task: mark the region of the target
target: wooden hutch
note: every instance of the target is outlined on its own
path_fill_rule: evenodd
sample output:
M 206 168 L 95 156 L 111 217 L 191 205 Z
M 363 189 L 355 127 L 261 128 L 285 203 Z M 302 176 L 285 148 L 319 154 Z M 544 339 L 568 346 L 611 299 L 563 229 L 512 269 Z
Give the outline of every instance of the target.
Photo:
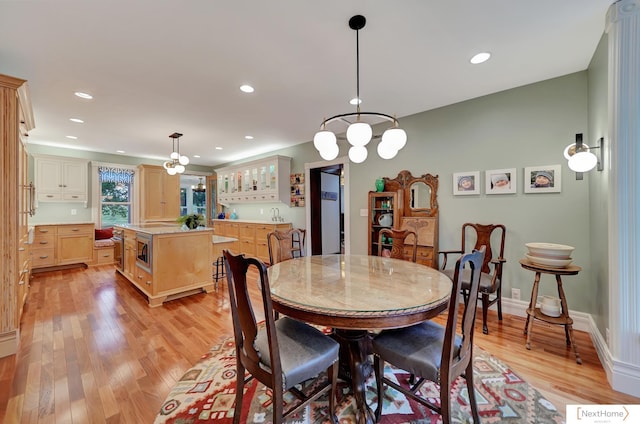
M 417 262 L 438 269 L 439 211 L 437 200 L 437 193 L 439 181 L 437 176 L 425 174 L 420 177 L 414 177 L 408 170 L 403 170 L 393 179 L 384 176 L 384 192 L 369 191 L 368 236 L 368 255 L 379 255 L 378 235 L 381 228 L 389 227 L 412 230 L 418 235 L 418 242 Z M 410 260 L 410 252 L 406 252 L 406 259 Z

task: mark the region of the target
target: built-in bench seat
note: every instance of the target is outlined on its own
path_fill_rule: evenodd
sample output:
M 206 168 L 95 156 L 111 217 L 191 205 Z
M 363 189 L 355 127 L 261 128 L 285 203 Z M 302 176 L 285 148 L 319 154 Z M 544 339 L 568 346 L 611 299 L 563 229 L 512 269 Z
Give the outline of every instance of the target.
M 106 230 L 96 230 L 96 238 L 94 242 L 93 253 L 93 260 L 91 265 L 106 265 L 113 264 L 114 262 L 115 244 L 111 238 L 99 238 L 101 237 L 105 237 L 109 234 L 104 234 L 112 229 L 108 229 Z

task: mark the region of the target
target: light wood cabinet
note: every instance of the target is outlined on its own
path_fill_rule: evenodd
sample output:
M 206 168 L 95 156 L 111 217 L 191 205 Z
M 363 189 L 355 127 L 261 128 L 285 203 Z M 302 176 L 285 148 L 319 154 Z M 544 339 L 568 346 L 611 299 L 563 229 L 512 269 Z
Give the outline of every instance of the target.
M 100 247 L 94 247 L 93 252 L 93 258 L 92 265 L 108 265 L 114 263 L 115 246 L 102 246 Z
M 162 166 L 146 165 L 139 165 L 141 203 L 140 210 L 142 222 L 151 221 L 169 221 L 176 220 L 180 215 L 180 178 L 179 174 L 170 176 Z
M 121 273 L 147 297 L 148 303 L 150 307 L 161 306 L 163 302 L 192 293 L 209 292 L 214 289 L 211 258 L 213 253 L 212 230 L 181 231 L 157 234 L 151 235 L 151 273 L 136 264 L 137 246 L 137 231 L 129 229 L 124 229 L 124 267 Z
M 63 265 L 79 263 L 83 263 L 87 264 L 93 262 L 94 224 L 81 224 L 79 225 L 64 225 L 58 226 L 57 237 L 57 265 Z
M 94 224 L 89 223 L 86 224 L 37 225 L 35 228 L 34 242 L 32 248 L 32 266 L 33 270 L 39 270 L 43 268 L 82 264 L 87 265 L 93 263 Z
M 124 242 L 124 257 L 123 274 L 130 279 L 134 279 L 136 256 L 136 235 L 135 231 L 125 229 L 123 232 Z
M 292 223 L 265 223 L 244 221 L 228 220 L 214 220 L 214 230 L 216 235 L 237 238 L 237 242 L 228 243 L 225 247 L 237 254 L 242 253 L 256 257 L 265 263 L 269 263 L 269 257 L 267 239 L 267 234 L 277 229 L 282 231 L 286 231 L 292 227 Z
M 85 203 L 85 208 L 88 200 L 88 160 L 62 157 L 39 155 L 34 155 L 35 175 L 36 184 L 37 201 L 48 202 L 81 202 Z
M 29 131 L 34 128 L 33 114 L 29 97 L 28 85 L 25 80 L 4 75 L 0 75 L 0 154 L 0 166 L 2 170 L 0 181 L 0 231 L 2 235 L 0 246 L 0 254 L 2 258 L 2 272 L 0 272 L 0 357 L 15 354 L 17 350 L 19 329 L 24 303 L 28 296 L 29 277 L 29 255 L 27 215 L 32 209 L 26 206 L 31 202 L 30 197 L 31 191 L 27 180 L 28 166 L 26 149 L 24 144 Z
M 239 245 L 240 252 L 244 253 L 250 256 L 256 256 L 256 243 L 255 224 L 249 223 L 239 223 L 239 235 L 240 247 Z
M 51 267 L 56 265 L 55 251 L 57 234 L 57 227 L 52 225 L 53 226 L 36 226 L 34 230 L 34 238 L 31 251 L 32 251 L 32 269 L 47 267 Z
M 229 167 L 217 169 L 218 181 L 217 188 L 218 202 L 222 204 L 270 202 L 281 202 L 289 205 L 290 197 L 290 157 L 276 155 L 269 157 Z

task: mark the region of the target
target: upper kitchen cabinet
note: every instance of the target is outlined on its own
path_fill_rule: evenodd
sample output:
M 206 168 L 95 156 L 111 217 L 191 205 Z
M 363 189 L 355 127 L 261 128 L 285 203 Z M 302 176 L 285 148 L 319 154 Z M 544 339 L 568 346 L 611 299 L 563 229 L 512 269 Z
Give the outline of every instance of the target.
M 88 199 L 88 167 L 89 161 L 84 159 L 39 155 L 34 155 L 35 175 L 36 184 L 37 201 L 66 202 L 83 202 L 86 208 Z
M 290 176 L 291 158 L 283 156 L 277 155 L 216 170 L 218 178 L 218 202 L 222 204 L 268 202 L 282 202 L 288 204 L 290 199 Z
M 152 221 L 167 221 L 176 220 L 180 215 L 180 178 L 179 174 L 173 175 L 169 175 L 162 166 L 146 165 L 139 165 L 141 202 L 140 212 L 141 222 Z

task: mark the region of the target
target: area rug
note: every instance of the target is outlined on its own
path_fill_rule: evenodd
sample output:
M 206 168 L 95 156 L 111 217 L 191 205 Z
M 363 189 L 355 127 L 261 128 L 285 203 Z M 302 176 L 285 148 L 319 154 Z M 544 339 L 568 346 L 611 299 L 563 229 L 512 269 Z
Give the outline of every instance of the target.
M 233 337 L 216 346 L 203 356 L 197 364 L 186 372 L 169 393 L 153 424 L 233 423 L 236 374 L 235 348 Z M 474 381 L 481 423 L 564 423 L 564 419 L 555 406 L 543 397 L 540 392 L 518 376 L 505 364 L 481 349 L 476 348 L 474 362 Z M 385 394 L 382 423 L 396 424 L 403 423 L 441 423 L 441 416 L 388 387 Z M 244 387 L 246 391 L 240 423 L 271 424 L 271 392 L 265 386 L 254 379 Z M 453 410 L 452 423 L 472 423 L 466 382 L 460 377 L 452 387 Z M 286 422 L 292 424 L 315 424 L 328 423 L 328 401 L 326 395 Z M 339 382 L 337 414 L 340 424 L 355 424 L 355 402 L 347 383 Z M 367 403 L 375 409 L 377 402 L 374 375 L 367 380 Z M 406 373 L 388 366 L 384 375 L 405 384 L 410 376 Z M 437 399 L 439 395 L 438 385 L 427 383 L 422 388 L 422 395 Z M 292 396 L 285 401 L 292 402 L 296 398 Z

